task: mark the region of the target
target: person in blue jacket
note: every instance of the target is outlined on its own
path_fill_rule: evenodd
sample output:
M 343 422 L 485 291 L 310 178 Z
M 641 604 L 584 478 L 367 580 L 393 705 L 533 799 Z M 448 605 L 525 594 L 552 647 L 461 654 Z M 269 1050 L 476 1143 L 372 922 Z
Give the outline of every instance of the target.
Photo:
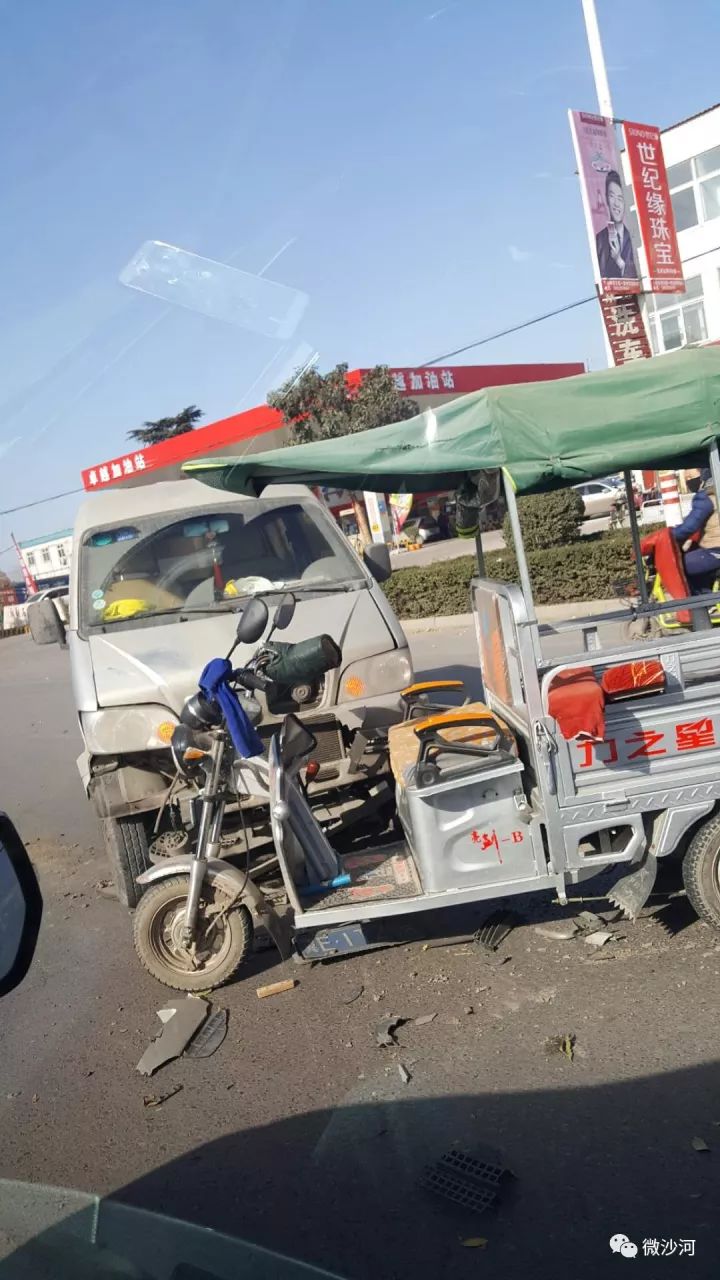
M 715 582 L 720 576 L 720 526 L 714 489 L 711 482 L 709 470 L 690 469 L 685 472 L 689 491 L 693 494 L 691 508 L 684 520 L 672 529 L 673 534 L 680 546 L 696 533 L 701 532 L 701 537 L 683 556 L 684 567 L 692 595 L 712 590 Z

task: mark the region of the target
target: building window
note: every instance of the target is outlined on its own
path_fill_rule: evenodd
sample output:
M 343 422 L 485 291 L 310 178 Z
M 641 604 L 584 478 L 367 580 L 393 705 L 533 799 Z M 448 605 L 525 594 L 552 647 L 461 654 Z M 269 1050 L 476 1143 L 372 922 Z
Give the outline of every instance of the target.
M 715 147 L 693 158 L 667 167 L 667 172 L 677 231 L 682 231 L 720 216 L 720 147 Z
M 41 557 L 43 565 L 51 565 L 51 558 L 49 549 L 47 547 L 43 547 L 41 551 Z
M 680 348 L 692 343 L 704 342 L 707 338 L 701 276 L 697 276 L 686 280 L 686 292 L 681 294 L 658 294 L 646 296 L 647 314 L 651 343 L 655 355 Z
M 35 556 L 33 552 L 29 551 L 26 554 L 26 560 L 28 568 L 33 569 L 35 566 Z
M 57 555 L 59 564 L 63 567 L 67 567 L 67 557 L 65 547 L 61 544 L 57 544 Z
M 695 161 L 700 189 L 704 220 L 707 221 L 720 216 L 720 146 L 700 154 Z

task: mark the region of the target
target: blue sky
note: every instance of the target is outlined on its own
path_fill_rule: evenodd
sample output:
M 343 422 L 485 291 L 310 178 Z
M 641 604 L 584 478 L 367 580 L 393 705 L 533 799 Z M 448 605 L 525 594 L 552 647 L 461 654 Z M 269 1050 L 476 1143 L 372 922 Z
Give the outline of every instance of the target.
M 210 420 L 261 401 L 300 351 L 318 350 L 321 369 L 345 359 L 353 366 L 382 362 L 411 365 L 592 292 L 592 277 L 566 115 L 567 107 L 596 108 L 579 0 L 517 0 L 504 6 L 482 0 L 194 0 L 0 0 L 0 150 L 4 177 L 0 216 L 3 291 L 0 312 L 0 449 L 3 509 L 76 486 L 81 468 L 123 451 L 128 429 L 196 402 Z M 668 0 L 597 0 L 616 114 L 665 126 L 716 102 L 720 12 L 715 0 L 696 0 L 680 9 Z M 290 341 L 279 341 L 122 286 L 118 274 L 146 239 L 164 241 L 254 274 L 282 249 L 267 277 L 308 295 L 307 309 Z M 575 359 L 604 364 L 599 314 L 590 306 L 461 356 L 462 363 Z M 76 497 L 0 518 L 0 551 L 15 536 L 31 537 L 73 522 Z

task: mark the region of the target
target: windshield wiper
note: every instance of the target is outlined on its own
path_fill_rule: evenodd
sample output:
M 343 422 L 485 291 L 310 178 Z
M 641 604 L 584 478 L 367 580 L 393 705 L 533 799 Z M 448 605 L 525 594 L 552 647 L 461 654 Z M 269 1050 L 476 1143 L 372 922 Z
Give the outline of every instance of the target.
M 258 596 L 281 594 L 285 592 L 299 593 L 310 592 L 349 592 L 355 590 L 365 584 L 359 579 L 355 581 L 335 583 L 315 583 L 309 582 L 287 583 L 283 586 L 252 593 Z
M 213 614 L 217 612 L 233 612 L 237 607 L 240 597 L 232 600 L 219 601 L 213 604 L 201 605 L 167 607 L 160 609 L 144 611 L 125 617 L 103 620 L 98 625 L 102 627 L 112 626 L 120 622 L 129 622 L 155 618 L 161 616 L 177 615 L 180 620 L 187 616 L 194 614 Z
M 193 615 L 211 615 L 218 612 L 235 612 L 243 600 L 259 597 L 282 595 L 287 592 L 302 594 L 314 592 L 325 593 L 351 592 L 363 587 L 363 581 L 359 579 L 354 581 L 337 583 L 321 583 L 303 582 L 284 584 L 257 591 L 253 591 L 207 605 L 199 605 L 168 607 L 142 612 L 126 617 L 120 617 L 97 622 L 97 626 L 103 629 L 121 622 L 125 623 L 152 619 L 164 616 L 176 616 L 180 622 Z

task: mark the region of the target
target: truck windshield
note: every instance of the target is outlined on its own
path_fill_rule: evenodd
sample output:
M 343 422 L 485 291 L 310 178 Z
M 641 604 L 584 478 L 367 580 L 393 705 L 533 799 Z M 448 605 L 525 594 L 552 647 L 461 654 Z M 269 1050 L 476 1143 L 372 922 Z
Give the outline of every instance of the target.
M 133 624 L 156 615 L 164 617 L 183 610 L 226 609 L 232 600 L 274 588 L 364 585 L 365 580 L 359 565 L 341 535 L 321 512 L 308 504 L 258 499 L 236 506 L 219 506 L 178 516 L 175 512 L 95 529 L 84 537 L 79 563 L 79 612 L 82 629 Z

